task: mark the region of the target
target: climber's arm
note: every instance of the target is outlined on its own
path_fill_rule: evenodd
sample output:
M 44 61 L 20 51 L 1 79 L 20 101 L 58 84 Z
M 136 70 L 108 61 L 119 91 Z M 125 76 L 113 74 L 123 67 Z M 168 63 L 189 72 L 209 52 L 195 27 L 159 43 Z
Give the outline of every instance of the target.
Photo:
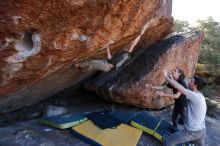
M 109 46 L 107 44 L 106 48 L 107 46 L 107 56 L 108 60 L 111 60 L 112 58 L 112 56 L 110 52 Z
M 138 36 L 134 39 L 136 40 L 133 40 L 131 45 L 129 49 L 128 50 L 129 53 L 131 53 L 136 45 L 139 41 L 141 37 L 141 35 Z
M 165 93 L 162 91 L 157 91 L 156 94 L 160 96 L 169 97 L 175 99 L 179 98 L 181 94 L 181 92 L 177 92 L 176 94 L 171 94 Z

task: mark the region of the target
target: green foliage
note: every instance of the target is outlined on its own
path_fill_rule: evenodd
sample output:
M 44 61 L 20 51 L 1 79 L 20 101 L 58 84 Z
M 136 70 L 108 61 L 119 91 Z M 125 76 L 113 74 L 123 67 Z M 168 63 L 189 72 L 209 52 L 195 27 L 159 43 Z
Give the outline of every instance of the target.
M 202 46 L 202 49 L 200 57 L 198 62 L 201 64 L 205 64 L 205 70 L 207 70 L 212 76 L 216 76 L 220 75 L 220 53 L 216 50 L 210 49 L 212 48 Z
M 188 22 L 187 21 L 175 20 L 176 30 L 176 34 L 185 33 L 190 31 L 199 30 L 204 32 L 205 33 L 205 37 L 202 46 L 201 54 L 198 63 L 203 65 L 204 67 L 202 68 L 204 72 L 208 73 L 214 78 L 220 75 L 220 24 L 217 22 L 211 17 L 210 17 L 204 20 L 198 20 L 197 23 L 198 25 L 195 27 L 190 26 Z
M 205 47 L 208 47 L 206 48 L 212 49 L 219 52 L 220 54 L 220 26 L 218 22 L 214 21 L 212 17 L 210 17 L 205 20 L 198 20 L 197 22 L 198 24 L 197 29 L 203 31 L 205 34 L 205 39 L 203 45 L 204 43 Z
M 188 32 L 195 30 L 196 30 L 194 27 L 190 26 L 190 24 L 186 21 L 179 20 L 175 20 L 174 22 L 175 26 L 175 30 L 174 34 L 180 34 Z
M 207 85 L 202 91 L 202 93 L 203 93 L 205 97 L 211 97 L 216 95 L 216 92 L 214 88 L 216 85 L 214 84 L 209 84 L 211 85 Z

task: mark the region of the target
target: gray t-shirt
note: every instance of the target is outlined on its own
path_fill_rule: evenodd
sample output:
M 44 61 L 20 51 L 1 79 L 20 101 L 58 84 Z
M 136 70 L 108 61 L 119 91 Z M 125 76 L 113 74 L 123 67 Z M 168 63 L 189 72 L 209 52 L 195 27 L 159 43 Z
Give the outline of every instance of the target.
M 184 124 L 186 129 L 191 131 L 195 131 L 200 130 L 204 128 L 205 128 L 205 117 L 207 109 L 206 101 L 205 100 L 204 96 L 200 93 L 194 92 L 190 90 L 186 90 L 186 96 L 188 100 L 187 103 L 187 114 L 185 124 Z
M 126 61 L 130 59 L 131 55 L 131 53 L 126 51 L 124 51 L 120 53 L 113 57 L 114 58 L 108 61 L 108 62 L 112 64 L 114 64 L 116 70 L 123 65 Z

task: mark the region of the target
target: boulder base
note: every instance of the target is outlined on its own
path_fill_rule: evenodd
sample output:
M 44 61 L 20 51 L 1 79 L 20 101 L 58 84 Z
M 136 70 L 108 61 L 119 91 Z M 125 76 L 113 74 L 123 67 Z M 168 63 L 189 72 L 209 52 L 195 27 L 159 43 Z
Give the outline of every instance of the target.
M 197 62 L 200 52 L 200 47 L 203 36 L 203 32 L 195 32 L 180 36 L 174 36 L 168 39 L 158 42 L 151 46 L 147 48 L 143 48 L 140 53 L 133 57 L 128 63 L 118 70 L 114 70 L 107 73 L 103 73 L 99 75 L 95 78 L 85 84 L 85 86 L 88 90 L 95 91 L 102 98 L 113 101 L 126 104 L 147 108 L 157 108 L 155 109 L 166 107 L 174 102 L 169 98 L 160 97 L 155 94 L 156 90 L 152 89 L 150 85 L 157 86 L 164 85 L 165 81 L 163 74 L 163 69 L 167 69 L 169 72 L 177 68 L 177 67 L 183 69 L 187 77 L 192 77 L 195 71 L 195 66 Z

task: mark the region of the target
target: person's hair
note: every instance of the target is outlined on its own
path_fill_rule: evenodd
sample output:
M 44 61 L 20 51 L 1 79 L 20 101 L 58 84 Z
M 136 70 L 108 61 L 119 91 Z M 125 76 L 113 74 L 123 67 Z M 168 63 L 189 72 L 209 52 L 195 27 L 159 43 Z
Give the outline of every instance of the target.
M 178 72 L 180 73 L 179 80 L 184 80 L 185 78 L 185 76 L 184 71 L 179 68 L 177 68 Z
M 195 83 L 194 81 L 195 85 L 197 85 L 197 89 L 200 91 L 207 85 L 207 81 L 203 78 L 198 76 L 194 76 Z

